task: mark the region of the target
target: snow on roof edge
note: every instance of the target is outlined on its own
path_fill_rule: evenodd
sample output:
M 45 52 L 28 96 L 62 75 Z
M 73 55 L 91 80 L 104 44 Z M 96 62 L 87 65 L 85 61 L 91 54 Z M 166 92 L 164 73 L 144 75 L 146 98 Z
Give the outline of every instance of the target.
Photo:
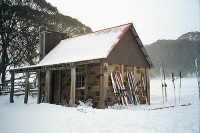
M 46 64 L 40 64 L 41 60 L 38 64 L 30 66 L 25 66 L 17 68 L 15 68 L 7 70 L 8 71 L 13 71 L 22 69 L 35 68 L 45 66 L 43 67 L 47 66 L 56 65 L 62 64 L 66 64 L 80 62 L 88 61 L 92 60 L 96 60 L 101 59 L 109 57 L 108 56 L 115 46 L 116 46 L 123 36 L 127 31 L 130 27 L 133 27 L 133 23 L 128 23 L 124 24 L 112 27 L 106 28 L 101 30 L 95 31 L 91 33 L 85 34 L 83 35 L 70 38 L 67 39 L 72 39 L 87 35 L 94 34 L 99 32 L 100 33 L 107 30 L 109 31 L 109 29 L 113 29 L 119 27 L 126 26 L 126 27 L 119 36 L 117 42 L 115 42 L 112 46 L 107 52 L 108 52 L 106 57 L 100 58 L 93 58 L 85 60 L 77 60 L 73 62 L 64 62 L 56 63 L 52 64 L 54 63 Z
M 107 58 L 108 55 L 120 40 L 122 37 L 126 32 L 133 24 L 131 23 L 127 23 L 129 24 L 125 24 L 109 28 L 108 28 L 94 32 L 79 36 L 63 40 L 53 49 L 38 63 L 44 65 L 57 64 L 67 62 L 75 62 L 79 61 L 96 59 L 101 58 Z

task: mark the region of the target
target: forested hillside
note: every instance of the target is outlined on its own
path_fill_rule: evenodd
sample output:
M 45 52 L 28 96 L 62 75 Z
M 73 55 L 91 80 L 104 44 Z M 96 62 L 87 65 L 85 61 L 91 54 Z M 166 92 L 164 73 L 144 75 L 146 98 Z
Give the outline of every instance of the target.
M 154 43 L 145 46 L 146 49 L 154 65 L 155 69 L 151 69 L 151 76 L 154 77 L 160 76 L 160 68 L 161 64 L 163 64 L 165 69 L 166 75 L 167 76 L 171 76 L 172 71 L 177 77 L 180 71 L 182 72 L 183 76 L 193 76 L 196 70 L 195 65 L 195 60 L 197 56 L 198 53 L 200 53 L 200 32 L 190 32 L 185 34 L 181 36 L 176 40 L 159 40 Z

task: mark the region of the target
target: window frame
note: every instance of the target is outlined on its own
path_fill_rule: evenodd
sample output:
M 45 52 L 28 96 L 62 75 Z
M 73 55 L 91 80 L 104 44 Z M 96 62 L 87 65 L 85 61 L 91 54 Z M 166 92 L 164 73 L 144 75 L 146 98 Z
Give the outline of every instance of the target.
M 85 80 L 86 78 L 84 73 L 80 73 L 76 75 L 76 89 L 85 89 Z

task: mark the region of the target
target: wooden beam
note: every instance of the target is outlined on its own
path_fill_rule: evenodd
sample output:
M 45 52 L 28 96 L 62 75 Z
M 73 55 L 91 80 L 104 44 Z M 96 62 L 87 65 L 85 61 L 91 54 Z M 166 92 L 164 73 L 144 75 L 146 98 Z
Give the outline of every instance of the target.
M 51 70 L 48 70 L 46 73 L 46 85 L 45 96 L 45 100 L 43 100 L 47 103 L 50 103 L 51 91 L 52 87 L 51 80 L 52 82 L 51 78 L 52 80 L 52 74 Z
M 14 77 L 15 73 L 13 71 L 11 74 L 11 84 L 10 97 L 10 103 L 14 103 L 13 97 L 14 91 Z
M 27 104 L 28 100 L 29 86 L 29 73 L 27 71 L 26 73 L 25 86 L 25 92 L 24 103 Z
M 28 67 L 18 68 L 7 70 L 10 72 L 20 73 L 27 72 L 27 71 L 30 72 L 42 71 L 45 72 L 47 70 L 60 70 L 71 69 L 70 63 L 63 63 L 59 64 L 50 65 L 42 66 L 34 66 L 30 67 L 32 66 Z M 98 59 L 96 60 L 91 60 L 79 62 L 76 62 L 76 66 L 83 65 L 91 64 L 95 64 L 100 63 L 100 60 Z
M 62 88 L 62 70 L 59 70 L 59 79 L 60 77 L 59 82 L 59 104 L 61 104 L 61 100 Z
M 105 73 L 104 66 L 106 64 L 102 62 L 100 65 L 100 76 L 101 74 L 100 79 L 100 108 L 106 108 L 106 103 L 105 102 L 107 98 L 107 89 L 108 85 L 107 87 L 108 83 L 108 75 L 106 71 Z
M 103 70 L 103 63 L 101 63 L 100 66 L 100 76 L 101 74 L 100 79 L 100 103 L 99 104 L 100 108 L 103 108 L 103 96 L 104 98 L 103 93 L 104 95 L 103 90 L 103 85 L 104 87 L 103 78 L 103 74 L 102 76 Z
M 85 87 L 84 98 L 85 102 L 87 100 L 88 88 L 88 78 L 87 74 L 88 76 L 87 68 L 88 68 L 86 64 L 85 67 L 85 75 L 86 73 L 85 80 Z
M 76 83 L 76 70 L 74 64 L 71 69 L 71 84 L 70 97 L 69 105 L 72 107 L 76 106 L 75 105 L 75 93 L 76 85 L 75 87 Z
M 148 68 L 146 68 L 146 73 L 147 79 L 146 77 L 147 81 L 147 93 L 148 99 L 148 103 L 150 106 L 150 69 Z
M 55 73 L 54 78 L 55 76 L 54 81 L 54 86 L 53 84 L 54 88 L 54 103 L 59 104 L 60 104 L 61 100 L 61 70 L 56 70 Z
M 38 93 L 37 102 L 38 104 L 41 103 L 41 75 L 39 70 L 37 77 L 38 77 L 38 87 L 37 85 L 38 89 Z

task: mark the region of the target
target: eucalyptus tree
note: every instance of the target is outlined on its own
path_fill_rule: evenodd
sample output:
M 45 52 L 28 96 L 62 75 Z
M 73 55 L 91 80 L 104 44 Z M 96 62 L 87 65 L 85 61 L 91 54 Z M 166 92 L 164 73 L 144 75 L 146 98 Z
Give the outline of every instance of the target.
M 91 29 L 80 22 L 76 19 L 72 18 L 68 16 L 65 16 L 59 13 L 56 7 L 54 7 L 49 3 L 44 0 L 0 0 L 0 68 L 1 82 L 4 83 L 5 79 L 5 73 L 8 66 L 19 66 L 22 64 L 28 64 L 32 65 L 36 63 L 34 60 L 38 55 L 39 30 L 41 29 L 45 30 L 46 29 L 58 31 L 67 33 L 72 36 L 83 34 L 91 32 Z

